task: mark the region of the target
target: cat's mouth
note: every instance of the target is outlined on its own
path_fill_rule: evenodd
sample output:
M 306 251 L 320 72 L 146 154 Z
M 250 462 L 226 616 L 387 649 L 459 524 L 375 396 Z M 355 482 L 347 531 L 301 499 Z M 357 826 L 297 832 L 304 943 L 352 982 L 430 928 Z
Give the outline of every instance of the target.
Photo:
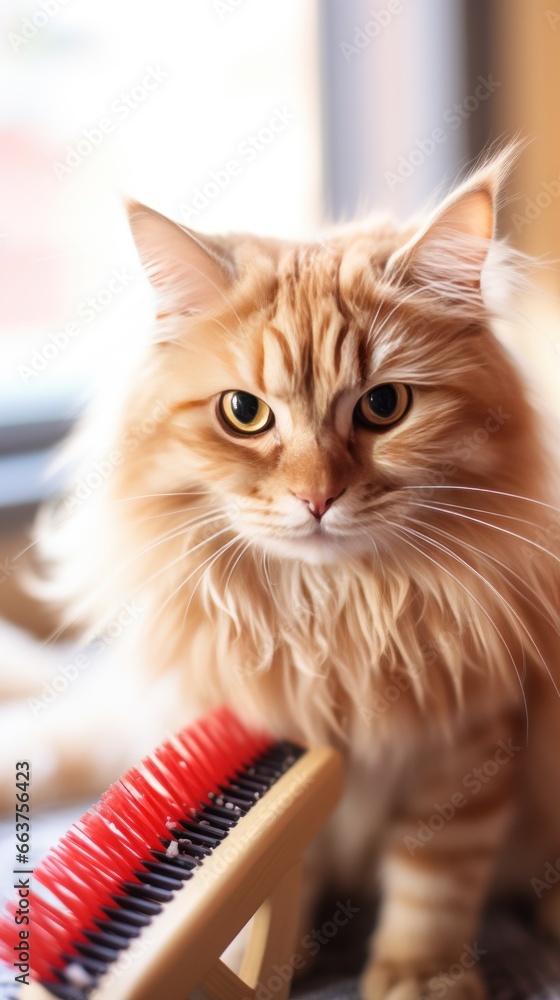
M 262 536 L 259 543 L 272 554 L 292 559 L 299 559 L 316 564 L 339 562 L 358 554 L 364 547 L 364 539 L 353 533 L 345 533 L 331 529 L 319 522 L 314 529 L 305 533 L 286 532 L 281 535 Z

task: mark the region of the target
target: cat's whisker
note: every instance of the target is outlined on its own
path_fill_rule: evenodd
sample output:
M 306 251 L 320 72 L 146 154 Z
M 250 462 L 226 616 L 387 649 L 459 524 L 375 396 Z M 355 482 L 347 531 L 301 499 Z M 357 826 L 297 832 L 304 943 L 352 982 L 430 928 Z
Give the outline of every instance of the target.
M 270 575 L 269 561 L 270 555 L 267 551 L 263 549 L 262 552 L 262 557 L 263 573 L 265 577 L 269 589 L 269 593 L 274 596 L 274 590 L 277 589 L 277 585 L 273 585 Z
M 191 492 L 179 491 L 167 493 L 141 494 L 137 496 L 120 498 L 112 501 L 103 501 L 98 504 L 98 509 L 102 509 L 122 503 L 147 499 L 154 499 L 164 497 L 177 497 L 206 495 L 210 496 L 207 490 L 201 490 Z M 36 546 L 40 546 L 49 536 L 59 531 L 63 525 L 72 521 L 76 516 L 75 512 L 70 512 L 67 517 L 60 519 L 56 515 L 55 522 L 51 526 L 36 537 L 23 549 L 11 558 L 12 563 L 23 557 L 29 551 Z M 165 513 L 174 513 L 172 511 Z
M 528 740 L 528 730 L 529 726 L 528 711 L 523 685 L 527 674 L 526 657 L 523 644 L 518 632 L 517 623 L 515 623 L 514 627 L 518 635 L 523 664 L 523 670 L 521 676 L 517 669 L 510 650 L 506 643 L 506 648 L 511 659 L 514 664 L 514 668 L 519 681 L 523 696 L 526 718 L 526 737 Z M 507 606 L 509 610 L 513 611 L 514 616 L 525 632 L 527 636 L 532 643 L 541 659 L 546 671 L 554 686 L 557 694 L 559 693 L 546 662 L 542 656 L 539 649 L 521 619 L 516 614 L 505 599 L 496 591 L 499 600 Z M 458 562 L 463 563 L 467 568 L 474 569 L 471 565 L 459 558 L 445 546 L 443 546 L 428 536 L 413 529 L 405 529 L 403 530 L 409 530 L 418 538 L 432 545 L 438 550 L 448 554 Z M 485 578 L 475 570 L 473 570 L 478 577 L 485 583 L 491 586 Z M 495 623 L 490 615 L 489 617 L 496 628 Z M 501 636 L 501 631 L 497 633 Z
M 513 538 L 525 542 L 540 551 L 549 556 L 560 564 L 560 557 L 532 539 L 526 537 L 510 530 L 480 519 L 446 508 L 439 506 L 437 507 L 430 504 L 420 503 L 416 505 L 441 513 L 444 512 L 449 515 L 469 521 L 508 535 Z
M 518 580 L 526 589 L 526 593 L 514 585 L 505 573 L 499 572 L 506 585 L 513 590 L 538 613 L 542 615 L 550 626 L 556 631 L 560 632 L 559 624 L 554 622 L 546 613 L 545 609 L 552 610 L 542 596 L 542 606 L 534 603 L 529 595 L 534 593 L 529 582 L 512 568 L 492 554 L 479 548 L 470 542 L 460 539 L 436 525 L 430 524 L 430 529 L 453 542 L 477 554 L 486 562 L 490 561 L 505 570 L 508 575 Z M 409 521 L 426 530 L 427 526 L 424 521 L 408 516 Z
M 225 533 L 232 530 L 231 525 L 227 525 L 205 538 L 204 538 L 191 547 L 186 549 L 153 574 L 146 580 L 142 580 L 138 586 L 132 590 L 132 595 L 137 594 L 137 592 L 147 586 L 169 569 L 204 546 L 212 542 L 216 538 Z M 193 530 L 197 530 L 222 519 L 228 515 L 221 515 L 210 520 L 206 523 L 196 525 Z M 186 536 L 191 529 L 186 529 L 177 533 L 177 537 Z
M 251 517 L 250 524 L 252 529 L 260 529 L 263 533 L 272 532 L 278 532 L 286 529 L 286 525 L 283 518 L 274 519 L 270 518 L 265 518 Z
M 508 610 L 525 634 L 533 647 L 548 674 L 558 696 L 560 697 L 560 692 L 546 661 L 540 649 L 523 620 L 510 603 L 496 588 L 493 584 L 470 563 L 447 546 L 426 534 L 418 532 L 416 533 L 440 551 L 448 555 L 457 562 L 471 572 L 487 586 L 497 598 Z M 403 530 L 409 530 L 404 525 Z
M 370 340 L 381 311 L 387 300 L 387 294 L 383 295 L 385 296 L 381 296 L 379 304 L 375 314 L 371 321 L 368 331 L 367 337 L 368 343 Z
M 166 572 L 172 567 L 203 546 L 211 543 L 218 537 L 231 529 L 227 527 L 210 536 L 190 549 L 183 552 L 177 557 L 167 563 L 147 579 L 142 581 L 138 588 L 135 589 L 134 593 L 147 586 L 162 574 Z M 188 580 L 193 575 L 216 554 L 212 552 L 203 562 L 197 565 L 190 576 L 181 582 L 177 590 L 179 590 Z M 167 604 L 173 595 L 170 595 L 165 604 Z
M 136 552 L 133 557 L 118 566 L 109 576 L 105 577 L 101 584 L 91 592 L 76 606 L 74 615 L 66 620 L 41 643 L 40 648 L 58 640 L 64 632 L 80 619 L 100 590 L 105 588 L 108 582 L 112 581 L 137 560 L 160 545 L 187 534 L 191 530 L 197 530 L 224 518 L 228 516 L 226 512 L 201 520 L 197 518 L 194 523 L 188 522 L 163 534 L 148 546 Z M 138 586 L 130 591 L 130 596 L 134 596 L 143 587 L 150 583 L 168 568 L 188 554 L 184 552 L 174 560 Z M 194 551 L 214 536 L 202 541 L 190 551 Z
M 443 509 L 449 507 L 459 510 L 465 510 L 474 513 L 479 513 L 494 517 L 511 520 L 543 531 L 543 525 L 537 522 L 511 514 L 494 510 L 490 510 L 462 504 L 457 504 L 447 500 L 435 500 L 431 498 L 429 503 L 437 505 Z M 412 501 L 412 505 L 419 505 L 419 501 Z
M 458 585 L 477 606 L 489 621 L 503 645 L 511 662 L 519 683 L 525 709 L 526 725 L 526 738 L 528 741 L 529 725 L 528 708 L 522 679 L 520 675 L 513 655 L 505 639 L 493 618 L 483 605 L 470 590 L 454 573 L 408 539 L 401 534 L 403 526 L 390 521 L 381 515 L 381 518 L 387 526 L 392 527 L 395 531 L 396 536 L 447 575 Z M 425 540 L 420 534 L 413 529 L 409 529 L 411 533 Z
M 245 539 L 241 536 L 237 534 L 232 541 L 232 545 L 227 543 L 219 549 L 214 558 L 206 568 L 195 585 L 189 599 L 183 615 L 183 623 L 185 623 L 190 606 L 197 591 L 211 569 L 221 556 L 233 546 L 233 543 L 238 543 L 241 547 Z M 238 549 L 234 548 L 232 559 L 236 556 Z M 227 583 L 224 589 L 224 598 L 227 590 Z
M 194 274 L 198 274 L 203 282 L 208 286 L 212 287 L 214 293 L 221 297 L 238 321 L 241 329 L 244 329 L 242 320 L 239 314 L 233 305 L 230 297 L 222 286 L 214 281 L 207 271 L 202 271 L 196 265 L 192 259 L 189 265 L 189 270 Z M 216 318 L 215 320 L 216 324 L 222 327 L 226 333 L 231 333 L 230 329 L 226 328 L 224 324 Z M 177 343 L 184 347 L 187 346 L 181 339 Z M 164 337 L 165 341 L 170 338 Z M 191 350 L 193 349 L 188 345 Z
M 188 574 L 166 599 L 160 607 L 157 613 L 151 620 L 152 624 L 156 622 L 165 608 L 171 601 L 192 578 L 199 571 L 210 562 L 212 565 L 221 554 L 238 541 L 237 535 L 232 539 L 228 540 L 224 545 L 219 548 L 217 553 L 213 552 L 200 563 Z M 219 532 L 211 538 L 212 541 L 223 532 Z M 197 546 L 188 553 L 190 555 L 199 546 Z M 227 528 L 223 531 L 228 531 L 231 529 Z M 175 564 L 178 560 L 173 561 Z
M 141 494 L 123 497 L 112 501 L 102 502 L 101 506 L 112 506 L 123 503 L 149 499 L 155 499 L 171 497 L 175 498 L 178 497 L 210 495 L 207 489 L 187 491 L 180 490 L 165 492 Z
M 374 332 L 376 339 L 380 338 L 390 320 L 396 312 L 400 310 L 405 302 L 406 303 L 416 295 L 422 292 L 422 288 L 420 286 L 411 289 L 406 295 L 400 297 L 379 326 L 374 329 L 374 324 L 377 320 L 380 311 L 386 300 L 383 298 L 368 331 L 368 341 Z
M 430 490 L 462 490 L 472 492 L 484 493 L 516 500 L 520 500 L 540 506 L 554 511 L 560 514 L 560 508 L 547 502 L 539 500 L 533 497 L 529 497 L 524 495 L 482 487 L 475 487 L 463 485 L 452 485 L 450 484 L 438 485 L 428 483 L 423 485 L 405 486 L 399 486 L 399 490 L 411 490 L 415 491 Z
M 370 543 L 373 549 L 375 557 L 378 558 L 379 556 L 379 549 L 375 540 L 373 536 L 364 528 L 359 528 L 360 533 L 364 534 Z
M 234 561 L 224 585 L 224 596 L 227 596 L 228 588 L 234 572 L 240 561 L 248 550 L 251 548 L 254 543 L 253 540 L 249 540 L 241 549 L 240 553 L 234 556 L 235 561 Z
M 182 507 L 149 515 L 129 521 L 127 521 L 127 525 L 140 525 L 158 519 L 166 517 L 178 517 L 182 514 L 198 510 L 205 510 L 205 515 L 196 515 L 199 517 L 203 517 L 223 512 L 225 508 L 221 507 L 209 508 L 207 504 L 201 505 Z M 189 526 L 192 523 L 188 522 Z M 195 523 L 196 517 L 193 521 Z
M 268 584 L 269 589 L 269 593 L 279 614 L 282 616 L 283 610 L 277 599 L 277 592 L 278 587 L 273 584 L 270 577 L 269 564 L 269 560 L 271 557 L 270 553 L 263 549 L 263 567 L 265 578 Z

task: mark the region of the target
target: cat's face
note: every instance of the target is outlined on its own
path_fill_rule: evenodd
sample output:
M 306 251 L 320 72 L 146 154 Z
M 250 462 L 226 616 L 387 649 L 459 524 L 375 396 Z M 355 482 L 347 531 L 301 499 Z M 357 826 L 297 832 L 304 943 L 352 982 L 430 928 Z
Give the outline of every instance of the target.
M 158 465 L 163 466 L 162 445 L 168 449 L 167 471 L 158 488 L 182 490 L 193 483 L 209 493 L 212 509 L 244 540 L 275 555 L 318 563 L 339 561 L 391 547 L 426 516 L 418 500 L 430 501 L 433 487 L 454 483 L 484 485 L 506 469 L 517 424 L 514 413 L 515 380 L 487 327 L 480 290 L 480 273 L 491 232 L 491 199 L 478 189 L 453 202 L 424 233 L 404 236 L 389 228 L 340 236 L 324 243 L 287 248 L 256 243 L 228 267 L 197 244 L 181 232 L 162 232 L 159 239 L 179 241 L 186 267 L 173 275 L 162 266 L 156 276 L 172 300 L 172 337 L 158 348 L 160 383 L 172 400 L 171 414 L 158 443 Z M 198 274 L 196 286 L 185 272 L 190 267 Z

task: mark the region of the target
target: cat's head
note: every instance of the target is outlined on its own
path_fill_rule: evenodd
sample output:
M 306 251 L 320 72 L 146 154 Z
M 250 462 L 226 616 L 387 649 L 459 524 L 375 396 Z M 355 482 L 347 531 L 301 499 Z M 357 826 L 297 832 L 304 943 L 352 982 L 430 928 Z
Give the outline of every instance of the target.
M 166 420 L 136 454 L 134 492 L 148 494 L 198 491 L 217 518 L 215 530 L 232 529 L 240 538 L 276 555 L 319 563 L 338 561 L 393 547 L 397 537 L 412 545 L 414 523 L 430 517 L 427 506 L 441 486 L 520 488 L 525 413 L 517 375 L 489 329 L 497 267 L 493 269 L 496 192 L 505 164 L 502 157 L 477 172 L 427 217 L 403 229 L 382 221 L 347 228 L 317 243 L 294 244 L 243 236 L 218 238 L 196 235 L 136 202 L 130 206 L 131 227 L 140 255 L 158 296 L 159 314 L 148 379 L 137 390 L 135 419 L 162 397 L 168 407 Z

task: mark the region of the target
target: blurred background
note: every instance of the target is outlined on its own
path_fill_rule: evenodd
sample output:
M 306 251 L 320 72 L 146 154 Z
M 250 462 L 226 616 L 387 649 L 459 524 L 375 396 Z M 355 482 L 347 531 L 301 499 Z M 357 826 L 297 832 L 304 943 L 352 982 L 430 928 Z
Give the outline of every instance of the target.
M 560 135 L 557 99 L 560 88 L 560 0 L 290 0 L 274 4 L 258 0 L 161 0 L 155 5 L 106 0 L 3 0 L 0 10 L 0 614 L 44 636 L 50 624 L 20 588 L 27 534 L 37 503 L 58 488 L 57 474 L 51 471 L 54 450 L 106 373 L 126 365 L 149 319 L 142 293 L 144 285 L 124 219 L 122 196 L 131 195 L 201 231 L 237 229 L 306 236 L 330 221 L 350 218 L 376 207 L 403 219 L 456 181 L 483 149 L 517 135 L 529 140 L 510 183 L 500 225 L 517 247 L 537 256 L 545 265 L 537 275 L 541 291 L 528 323 L 514 338 L 548 398 L 557 403 L 560 339 L 557 333 L 558 247 L 560 236 Z

